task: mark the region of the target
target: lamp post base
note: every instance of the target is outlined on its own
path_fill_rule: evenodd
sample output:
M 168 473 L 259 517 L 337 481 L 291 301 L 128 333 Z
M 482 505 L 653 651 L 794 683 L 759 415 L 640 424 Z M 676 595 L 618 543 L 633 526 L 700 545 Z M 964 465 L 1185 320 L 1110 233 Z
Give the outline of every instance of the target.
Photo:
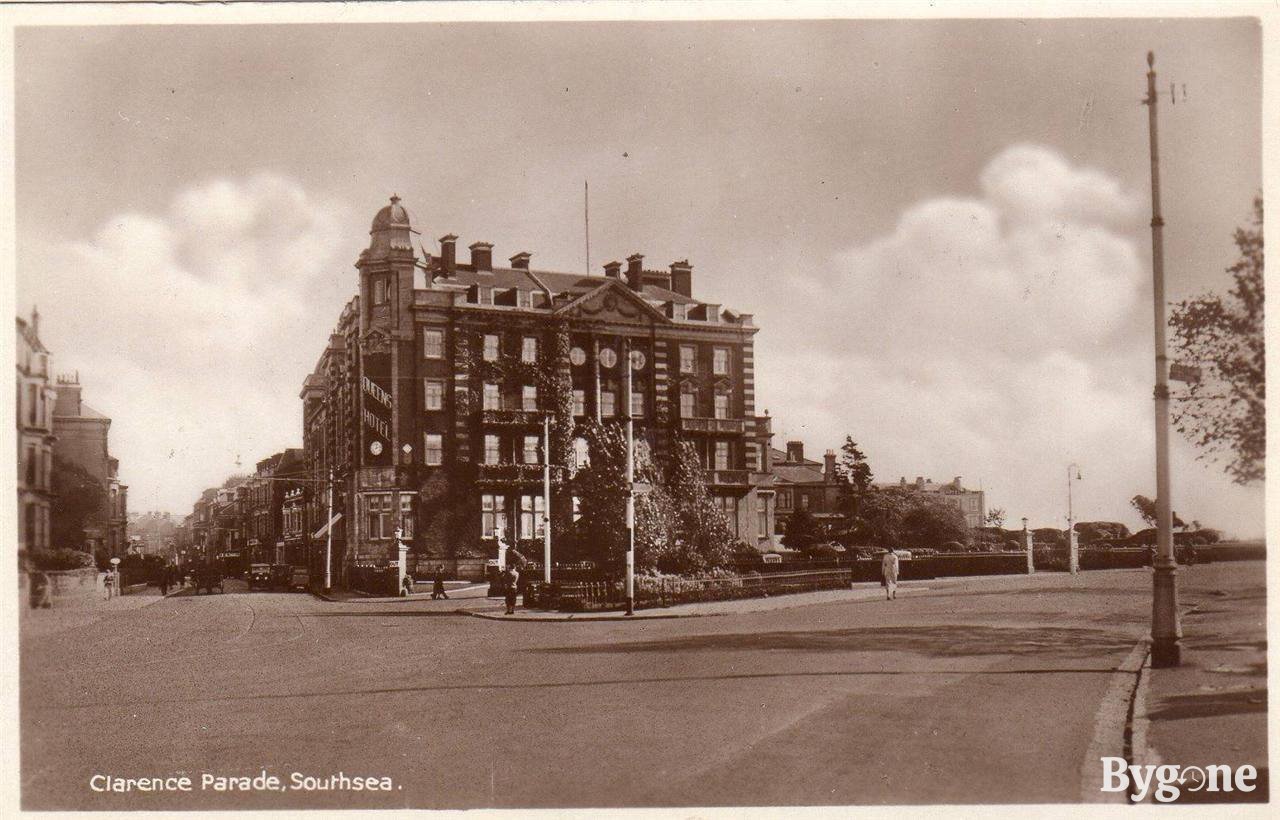
M 1151 663 L 1153 668 L 1167 668 L 1179 666 L 1181 662 L 1180 638 L 1181 634 L 1177 595 L 1177 574 L 1176 561 L 1159 555 L 1153 563 L 1152 636 Z
M 626 608 L 625 615 L 630 616 L 634 615 L 634 598 L 629 596 L 626 602 Z

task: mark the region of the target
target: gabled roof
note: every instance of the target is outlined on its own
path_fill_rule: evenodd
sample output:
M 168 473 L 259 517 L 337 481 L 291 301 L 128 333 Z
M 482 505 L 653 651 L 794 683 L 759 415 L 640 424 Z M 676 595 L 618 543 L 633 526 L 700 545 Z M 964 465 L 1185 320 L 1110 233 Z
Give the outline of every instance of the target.
M 821 471 L 806 465 L 784 465 L 774 464 L 772 468 L 773 473 L 781 483 L 800 484 L 825 483 L 825 477 Z
M 617 279 L 605 278 L 599 285 L 553 311 L 554 314 L 562 315 L 571 312 L 601 295 L 611 290 L 623 295 L 622 297 L 646 312 L 654 319 L 665 323 L 669 321 L 664 314 Z

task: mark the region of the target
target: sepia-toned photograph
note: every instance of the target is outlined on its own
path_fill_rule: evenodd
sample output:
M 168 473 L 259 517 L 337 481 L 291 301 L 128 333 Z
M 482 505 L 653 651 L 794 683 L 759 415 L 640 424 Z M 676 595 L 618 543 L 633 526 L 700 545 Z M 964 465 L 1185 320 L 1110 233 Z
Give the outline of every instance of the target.
M 675 818 L 828 807 L 852 817 L 871 807 L 1158 807 L 1190 804 L 1260 818 L 1269 802 L 1264 244 L 1264 51 L 1277 19 L 1271 4 L 1240 2 L 1102 18 L 1098 6 L 1024 5 L 950 17 L 937 5 L 644 3 L 73 5 L 2 10 L 11 96 L 4 247 L 16 327 L 10 595 L 6 801 L 16 814 L 83 811 L 556 810 L 587 816 L 647 808 Z

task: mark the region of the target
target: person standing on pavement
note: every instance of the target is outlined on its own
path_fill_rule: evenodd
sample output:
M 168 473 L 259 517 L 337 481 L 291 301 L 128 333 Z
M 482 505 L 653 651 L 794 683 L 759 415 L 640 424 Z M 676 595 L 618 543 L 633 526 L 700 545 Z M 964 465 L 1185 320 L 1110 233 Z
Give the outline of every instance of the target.
M 439 564 L 435 570 L 433 578 L 433 585 L 432 598 L 433 600 L 450 598 L 445 591 L 443 567 Z
M 899 573 L 899 558 L 894 550 L 888 548 L 882 558 L 882 584 L 885 588 L 887 601 L 896 599 L 896 590 Z
M 171 567 L 167 564 L 161 568 L 159 575 L 159 583 L 158 585 L 163 596 L 167 595 L 170 586 L 171 576 Z
M 519 573 L 513 565 L 509 564 L 503 574 L 506 610 L 506 614 L 515 614 L 516 599 L 518 593 Z

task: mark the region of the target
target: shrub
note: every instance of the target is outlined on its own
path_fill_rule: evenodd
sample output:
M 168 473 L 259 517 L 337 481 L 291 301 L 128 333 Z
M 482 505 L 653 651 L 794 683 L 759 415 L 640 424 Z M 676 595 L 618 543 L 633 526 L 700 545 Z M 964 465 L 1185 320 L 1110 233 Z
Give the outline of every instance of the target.
M 825 560 L 838 558 L 842 554 L 828 544 L 824 543 L 810 546 L 805 552 L 808 558 Z
M 957 541 L 948 541 L 941 545 L 941 550 L 945 552 L 962 552 L 964 549 L 964 545 Z
M 96 567 L 95 558 L 89 553 L 72 549 L 58 548 L 46 550 L 34 550 L 28 554 L 32 565 L 39 571 L 62 571 Z

